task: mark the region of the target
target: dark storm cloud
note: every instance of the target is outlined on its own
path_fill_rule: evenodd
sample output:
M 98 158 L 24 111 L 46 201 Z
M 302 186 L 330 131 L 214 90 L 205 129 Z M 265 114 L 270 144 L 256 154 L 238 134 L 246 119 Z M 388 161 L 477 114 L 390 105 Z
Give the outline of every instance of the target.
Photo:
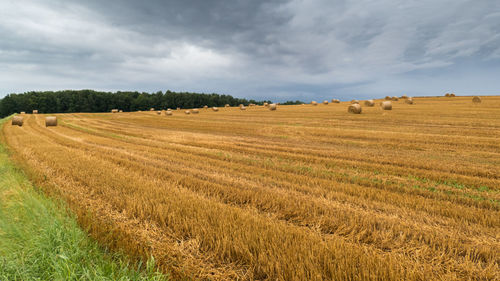
M 73 88 L 90 88 L 108 90 L 137 90 L 154 91 L 166 89 L 226 93 L 245 97 L 289 99 L 311 99 L 365 97 L 405 93 L 412 95 L 440 94 L 445 91 L 467 94 L 471 91 L 493 94 L 500 85 L 493 76 L 500 70 L 500 2 L 491 0 L 483 1 L 398 1 L 392 0 L 370 1 L 293 0 L 273 1 L 172 1 L 92 0 L 88 1 L 34 0 L 0 1 L 0 95 L 15 91 Z

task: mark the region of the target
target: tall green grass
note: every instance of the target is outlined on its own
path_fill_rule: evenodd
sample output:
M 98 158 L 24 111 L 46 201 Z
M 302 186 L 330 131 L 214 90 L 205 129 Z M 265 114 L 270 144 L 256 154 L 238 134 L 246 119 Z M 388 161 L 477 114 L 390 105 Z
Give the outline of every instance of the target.
M 157 272 L 155 268 L 154 259 L 150 259 L 146 264 L 132 264 L 128 262 L 126 257 L 116 253 L 112 254 L 105 251 L 82 230 L 78 226 L 75 219 L 64 210 L 63 203 L 57 203 L 47 198 L 40 192 L 36 191 L 24 174 L 10 162 L 6 148 L 0 142 L 0 280 L 168 280 L 168 277 Z M 0 128 L 7 119 L 0 120 Z

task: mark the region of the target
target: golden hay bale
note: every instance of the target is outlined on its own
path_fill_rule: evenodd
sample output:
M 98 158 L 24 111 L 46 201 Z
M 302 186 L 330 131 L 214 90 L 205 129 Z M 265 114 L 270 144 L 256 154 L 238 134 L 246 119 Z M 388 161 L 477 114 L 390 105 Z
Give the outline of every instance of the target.
M 119 110 L 119 113 L 123 113 L 123 110 Z
M 445 96 L 446 97 L 451 97 L 450 93 L 446 93 Z
M 269 106 L 269 103 L 265 102 L 264 103 L 263 105 L 266 107 Z
M 403 95 L 402 94 L 401 99 L 407 99 L 408 98 L 407 95 Z
M 245 107 L 244 106 L 243 104 L 239 104 L 240 109 L 241 107 Z
M 161 111 L 159 110 L 155 113 L 157 113 L 157 115 L 161 115 Z
M 361 106 L 357 103 L 355 104 L 353 104 L 349 105 L 348 110 L 349 113 L 358 114 L 359 114 L 363 111 L 362 110 Z
M 274 103 L 273 103 L 269 105 L 269 110 L 273 111 L 277 109 L 277 105 Z
M 33 110 L 32 114 L 33 113 L 34 114 L 38 114 L 38 110 Z
M 249 106 L 251 107 L 256 106 L 256 104 L 250 103 Z
M 208 106 L 206 105 L 203 106 L 204 109 L 208 109 Z
M 150 111 L 154 111 L 155 109 L 154 108 L 150 108 Z
M 178 106 L 176 110 L 181 110 L 180 106 L 179 108 Z
M 194 114 L 198 114 L 199 113 L 199 109 L 195 108 L 196 109 L 192 109 L 192 113 Z
M 455 97 L 455 94 L 454 93 L 450 93 L 450 97 Z
M 392 101 L 397 101 L 400 99 L 398 97 L 394 96 L 392 97 Z
M 240 110 L 246 110 L 246 107 L 244 106 L 240 106 Z
M 351 104 L 359 104 L 359 101 L 357 100 L 351 100 Z
M 21 111 L 20 114 L 27 114 L 23 111 Z
M 168 116 L 173 115 L 173 112 L 170 110 L 168 110 L 164 113 Z
M 111 113 L 118 113 L 118 109 L 113 109 L 112 108 Z
M 192 112 L 190 110 L 186 110 L 185 113 L 186 114 L 190 114 Z
M 319 104 L 315 101 L 311 101 L 311 105 L 315 106 Z
M 392 105 L 391 101 L 382 101 L 380 104 L 381 108 L 384 110 L 392 110 Z
M 225 107 L 230 107 L 230 105 L 229 104 L 225 104 Z
M 366 105 L 364 106 L 373 107 L 375 104 L 374 100 L 366 100 L 364 104 Z
M 328 105 L 330 103 L 326 100 L 324 100 L 323 103 L 324 105 Z
M 212 110 L 216 112 L 219 111 L 218 107 L 212 107 Z
M 45 123 L 46 127 L 51 126 L 57 126 L 57 117 L 51 116 L 45 118 Z
M 23 117 L 19 116 L 14 116 L 12 119 L 12 125 L 22 126 L 23 124 Z
M 481 98 L 478 96 L 474 96 L 472 100 L 474 103 L 481 103 Z
M 331 102 L 334 103 L 340 103 L 340 100 L 338 99 L 332 99 Z
M 414 104 L 413 98 L 411 97 L 408 98 L 404 101 L 408 104 Z
M 390 96 L 386 96 L 385 99 L 386 100 L 391 100 L 391 97 Z

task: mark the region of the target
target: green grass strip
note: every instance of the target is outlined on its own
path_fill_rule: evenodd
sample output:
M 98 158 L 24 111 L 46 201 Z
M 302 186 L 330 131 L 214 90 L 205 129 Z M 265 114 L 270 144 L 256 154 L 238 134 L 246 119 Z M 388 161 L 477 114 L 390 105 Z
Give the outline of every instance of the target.
M 7 151 L 4 145 L 0 142 L 0 280 L 168 280 L 168 277 L 156 271 L 153 257 L 145 264 L 131 264 L 125 255 L 106 252 L 79 227 L 74 217 L 66 211 L 62 202 L 55 202 L 36 190 L 21 170 L 15 167 L 9 159 Z M 0 128 L 8 119 L 0 119 Z

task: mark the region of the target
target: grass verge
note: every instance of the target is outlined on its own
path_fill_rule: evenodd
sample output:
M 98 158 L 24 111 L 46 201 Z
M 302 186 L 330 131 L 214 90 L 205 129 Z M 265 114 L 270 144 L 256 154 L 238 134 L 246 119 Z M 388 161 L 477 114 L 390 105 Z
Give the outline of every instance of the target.
M 0 142 L 0 280 L 168 280 L 168 277 L 156 271 L 153 257 L 145 264 L 131 264 L 124 255 L 106 252 L 79 227 L 75 219 L 64 208 L 63 203 L 55 202 L 47 198 L 33 187 L 22 171 L 16 168 L 9 159 L 7 150 L 4 145 Z M 8 119 L 0 119 L 0 129 Z

